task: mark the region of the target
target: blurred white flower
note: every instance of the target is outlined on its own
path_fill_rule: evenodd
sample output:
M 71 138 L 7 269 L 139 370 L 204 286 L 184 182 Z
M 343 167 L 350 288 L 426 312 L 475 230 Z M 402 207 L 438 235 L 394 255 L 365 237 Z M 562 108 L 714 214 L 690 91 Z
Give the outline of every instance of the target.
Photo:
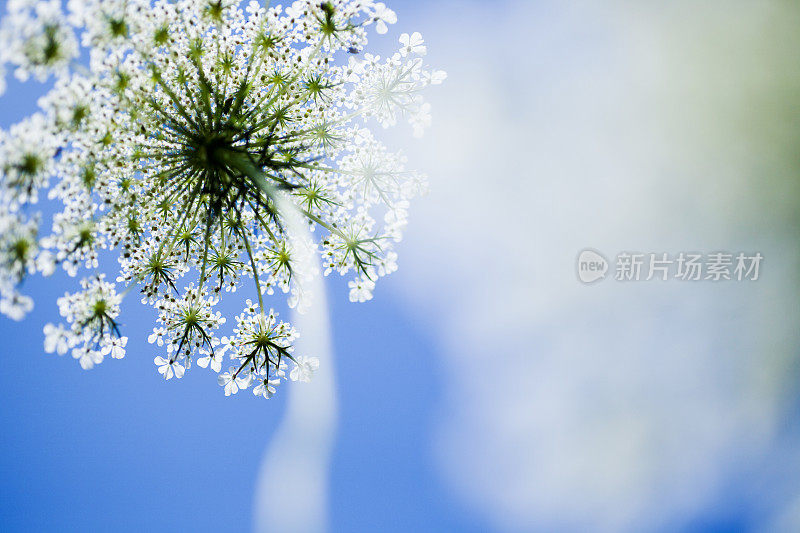
M 401 53 L 404 57 L 410 54 L 423 55 L 427 54 L 427 49 L 424 45 L 424 40 L 419 32 L 415 32 L 410 35 L 405 33 L 400 36 L 399 41 L 403 46 L 401 49 Z
M 296 358 L 295 365 L 290 374 L 290 380 L 295 381 L 310 382 L 314 372 L 318 371 L 319 365 L 319 359 L 315 357 L 300 356 Z

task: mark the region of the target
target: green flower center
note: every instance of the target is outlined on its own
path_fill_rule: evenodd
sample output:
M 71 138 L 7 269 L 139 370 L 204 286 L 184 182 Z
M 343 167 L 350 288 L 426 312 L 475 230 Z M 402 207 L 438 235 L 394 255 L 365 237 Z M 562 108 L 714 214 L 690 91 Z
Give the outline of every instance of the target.
M 19 166 L 19 170 L 21 174 L 28 176 L 32 176 L 38 173 L 42 166 L 42 161 L 40 157 L 35 154 L 29 154 L 24 155 L 21 163 Z
M 45 27 L 45 33 L 46 43 L 43 52 L 44 65 L 48 65 L 57 61 L 61 58 L 61 46 L 58 40 L 58 27 L 49 25 Z
M 107 302 L 103 299 L 96 301 L 93 307 L 93 312 L 96 317 L 101 317 L 105 315 L 108 310 L 108 306 Z
M 31 247 L 31 242 L 24 238 L 18 240 L 13 244 L 12 249 L 12 255 L 15 261 L 20 262 L 24 262 L 27 258 L 28 253 Z

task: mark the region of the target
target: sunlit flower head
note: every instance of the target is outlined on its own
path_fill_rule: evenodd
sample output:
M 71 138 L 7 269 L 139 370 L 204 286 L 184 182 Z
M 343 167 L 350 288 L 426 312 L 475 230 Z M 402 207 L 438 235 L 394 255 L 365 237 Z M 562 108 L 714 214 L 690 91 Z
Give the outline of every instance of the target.
M 20 319 L 34 303 L 17 291 L 25 276 L 38 271 L 47 275 L 58 265 L 71 275 L 98 268 L 102 249 L 118 252 L 121 295 L 137 287 L 143 301 L 157 310 L 157 326 L 148 340 L 161 351 L 154 360 L 164 379 L 181 378 L 192 362 L 220 373 L 224 353 L 236 364 L 218 380 L 228 396 L 255 383 L 258 396 L 271 397 L 289 359 L 292 379 L 307 382 L 318 365 L 317 359 L 293 356 L 292 342 L 298 333 L 263 302 L 265 297 L 286 293 L 288 306 L 303 308 L 310 296 L 302 285 L 318 271 L 350 276 L 350 300 L 369 301 L 378 278 L 396 269 L 395 243 L 401 239 L 410 199 L 425 191 L 424 175 L 405 170 L 405 158 L 391 152 L 368 131 L 371 121 L 388 128 L 403 118 L 417 135 L 430 123 L 429 105 L 422 98 L 423 88 L 443 82 L 445 73 L 425 68 L 422 57 L 428 51 L 420 33 L 400 35 L 398 52 L 384 59 L 364 53 L 370 27 L 384 34 L 397 16 L 383 4 L 369 0 L 297 1 L 284 8 L 226 1 L 70 0 L 65 14 L 56 0 L 39 4 L 17 0 L 8 3 L 9 14 L 0 27 L 0 43 L 10 43 L 0 58 L 21 76 L 56 77 L 53 89 L 40 100 L 41 111 L 0 135 L 0 224 L 9 229 L 0 240 L 0 311 Z M 83 283 L 83 291 L 60 299 L 59 305 L 69 327 L 47 325 L 47 351 L 72 352 L 87 369 L 107 356 L 122 357 L 127 341 L 117 323 L 119 299 L 112 283 L 96 276 Z M 216 308 L 222 294 L 241 290 L 252 296 L 230 336 L 219 338 L 226 319 Z M 33 209 L 42 192 L 62 204 L 47 233 Z M 304 220 L 315 240 L 292 231 L 288 211 Z M 78 63 L 78 42 L 88 50 L 88 66 Z

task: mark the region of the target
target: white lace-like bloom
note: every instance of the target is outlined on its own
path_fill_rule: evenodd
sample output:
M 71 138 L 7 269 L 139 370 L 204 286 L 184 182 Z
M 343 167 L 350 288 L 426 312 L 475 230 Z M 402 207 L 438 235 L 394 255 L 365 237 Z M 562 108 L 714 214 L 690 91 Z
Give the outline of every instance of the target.
M 44 329 L 45 337 L 45 351 L 62 355 L 71 349 L 73 358 L 78 359 L 83 369 L 89 369 L 102 362 L 106 354 L 118 359 L 124 357 L 127 337 L 122 336 L 116 320 L 120 312 L 121 296 L 116 293 L 114 285 L 104 280 L 104 275 L 100 274 L 92 278 L 86 278 L 81 281 L 82 291 L 66 295 L 58 300 L 59 312 L 69 325 L 69 329 L 51 324 L 47 324 Z
M 0 23 L 0 63 L 10 63 L 16 67 L 15 76 L 24 82 L 31 74 L 42 82 L 53 71 L 62 74 L 66 72 L 70 61 L 78 55 L 78 45 L 74 30 L 68 23 L 61 9 L 61 0 L 9 0 L 7 4 L 7 12 Z
M 373 281 L 367 278 L 360 278 L 349 282 L 348 285 L 350 289 L 349 298 L 351 302 L 363 302 L 371 300 L 373 296 L 372 292 L 373 292 L 375 285 Z
M 231 349 L 229 356 L 237 365 L 218 377 L 219 384 L 224 387 L 226 396 L 247 388 L 253 383 L 257 383 L 257 391 L 253 393 L 268 398 L 274 393 L 274 389 L 285 377 L 286 359 L 293 361 L 296 365 L 302 363 L 306 358 L 294 358 L 292 342 L 297 338 L 297 331 L 287 323 L 277 319 L 278 314 L 272 308 L 265 315 L 253 301 L 247 300 L 247 307 L 237 318 L 237 325 L 234 329 L 234 337 L 221 339 L 225 349 Z
M 159 311 L 158 323 L 162 325 L 154 330 L 154 335 L 164 331 L 169 339 L 161 339 L 158 345 L 166 344 L 166 351 L 171 357 L 191 359 L 193 353 L 208 353 L 220 342 L 214 338 L 214 331 L 227 320 L 217 311 L 213 311 L 213 307 L 217 304 L 218 298 L 214 296 L 209 296 L 205 289 L 196 289 L 191 283 L 180 298 L 166 292 L 158 302 L 157 307 Z
M 21 320 L 33 307 L 33 300 L 29 297 L 19 293 L 17 287 L 27 275 L 38 271 L 47 276 L 53 272 L 53 264 L 49 253 L 40 249 L 37 237 L 38 231 L 36 219 L 24 222 L 19 212 L 10 212 L 7 206 L 0 205 L 0 312 L 15 320 Z
M 58 266 L 74 277 L 82 269 L 96 270 L 105 250 L 117 253 L 122 295 L 137 286 L 143 303 L 157 310 L 157 324 L 148 340 L 158 351 L 154 361 L 164 379 L 181 378 L 193 363 L 220 374 L 225 357 L 236 364 L 217 378 L 227 396 L 254 385 L 255 395 L 271 397 L 292 362 L 291 380 L 308 381 L 319 363 L 316 359 L 292 354 L 297 332 L 264 303 L 265 298 L 284 294 L 288 305 L 302 311 L 313 298 L 306 283 L 320 272 L 350 276 L 351 301 L 371 300 L 377 279 L 397 269 L 395 243 L 401 239 L 411 199 L 425 192 L 425 176 L 405 169 L 406 158 L 390 151 L 368 131 L 371 123 L 389 127 L 404 119 L 418 135 L 430 122 L 430 107 L 421 96 L 425 88 L 442 82 L 447 75 L 424 66 L 425 44 L 420 33 L 402 34 L 398 50 L 385 59 L 364 52 L 369 28 L 385 34 L 398 17 L 383 3 L 370 0 L 298 0 L 285 7 L 223 0 L 68 0 L 65 13 L 59 0 L 10 0 L 0 26 L 0 78 L 8 65 L 20 79 L 56 77 L 53 87 L 39 102 L 40 110 L 0 135 L 0 312 L 20 320 L 34 303 L 18 289 L 31 273 L 49 274 Z M 73 355 L 84 368 L 125 355 L 127 343 L 117 324 L 120 299 L 112 283 L 95 274 L 82 282 L 83 291 L 58 299 L 66 324 L 45 326 L 45 351 Z M 219 337 L 227 321 L 216 308 L 220 298 L 243 290 L 257 302 L 248 301 L 231 334 Z M 62 205 L 49 224 L 35 209 L 41 195 Z M 310 229 L 313 240 L 294 231 L 298 221 Z
M 48 323 L 44 328 L 45 339 L 44 344 L 45 351 L 48 353 L 52 353 L 56 352 L 60 355 L 64 355 L 69 350 L 69 344 L 67 340 L 67 333 L 62 324 L 57 326 Z
M 13 320 L 19 321 L 23 319 L 27 313 L 33 309 L 33 299 L 17 292 L 13 292 L 8 295 L 4 295 L 0 302 L 0 312 Z
M 319 358 L 313 357 L 300 356 L 296 358 L 295 365 L 290 374 L 290 380 L 295 381 L 310 382 L 313 374 L 319 367 Z

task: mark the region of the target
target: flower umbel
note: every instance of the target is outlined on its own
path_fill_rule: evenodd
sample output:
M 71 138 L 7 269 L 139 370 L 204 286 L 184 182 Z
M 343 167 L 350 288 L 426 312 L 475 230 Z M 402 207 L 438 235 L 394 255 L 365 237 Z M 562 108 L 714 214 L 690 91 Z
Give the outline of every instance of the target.
M 20 320 L 34 303 L 18 289 L 28 274 L 49 274 L 59 265 L 72 277 L 81 269 L 97 270 L 103 249 L 118 252 L 120 293 L 99 273 L 82 281 L 82 291 L 59 299 L 59 308 L 68 326 L 47 324 L 45 346 L 48 352 L 71 353 L 87 369 L 109 356 L 122 358 L 127 342 L 117 321 L 121 296 L 137 286 L 144 302 L 157 309 L 157 326 L 148 340 L 162 351 L 154 360 L 164 379 L 181 378 L 192 362 L 220 373 L 225 354 L 234 365 L 218 379 L 227 396 L 254 385 L 254 394 L 270 398 L 288 371 L 293 381 L 308 381 L 319 364 L 316 358 L 292 355 L 296 331 L 263 302 L 279 288 L 290 307 L 304 308 L 310 296 L 302 285 L 320 269 L 351 277 L 351 301 L 369 301 L 378 278 L 396 269 L 395 243 L 401 239 L 410 199 L 425 191 L 424 176 L 404 169 L 405 159 L 388 151 L 367 129 L 371 119 L 388 128 L 403 117 L 419 135 L 430 122 L 429 105 L 422 100 L 422 89 L 443 82 L 445 73 L 426 69 L 422 58 L 427 50 L 420 33 L 402 34 L 398 51 L 386 59 L 363 53 L 370 25 L 383 34 L 397 18 L 384 4 L 367 0 L 296 1 L 286 8 L 220 1 L 70 0 L 65 14 L 58 1 L 13 0 L 0 27 L 0 74 L 8 62 L 19 78 L 55 76 L 54 88 L 39 101 L 41 111 L 0 135 L 0 312 Z M 226 320 L 216 308 L 222 293 L 243 288 L 251 295 L 230 336 L 217 337 Z M 35 204 L 43 192 L 63 204 L 46 235 Z M 316 239 L 310 240 L 291 231 L 287 210 L 305 222 Z M 75 63 L 79 43 L 89 51 L 89 69 Z
M 55 351 L 62 355 L 70 348 L 73 358 L 78 359 L 83 369 L 88 369 L 103 361 L 105 355 L 111 354 L 113 358 L 124 358 L 127 338 L 122 336 L 116 319 L 119 315 L 121 298 L 116 292 L 113 284 L 104 280 L 104 275 L 101 274 L 93 278 L 88 278 L 81 281 L 82 291 L 72 294 L 66 294 L 58 300 L 59 312 L 70 326 L 69 330 L 49 324 L 44 327 L 45 338 L 45 350 L 51 353 Z

